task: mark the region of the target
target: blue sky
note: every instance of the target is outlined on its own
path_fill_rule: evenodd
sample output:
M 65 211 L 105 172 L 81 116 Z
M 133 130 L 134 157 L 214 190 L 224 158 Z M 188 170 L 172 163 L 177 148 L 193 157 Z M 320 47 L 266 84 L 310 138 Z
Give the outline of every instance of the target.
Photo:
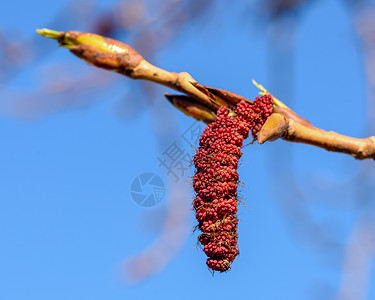
M 195 122 L 172 107 L 162 97 L 167 88 L 158 88 L 150 104 L 141 99 L 144 109 L 131 111 L 135 117 L 122 118 L 118 111 L 123 94 L 130 95 L 136 87 L 126 78 L 100 70 L 95 74 L 114 84 L 66 95 L 67 105 L 39 89 L 61 75 L 76 76 L 93 71 L 92 67 L 74 57 L 51 40 L 43 45 L 57 49 L 27 67 L 11 80 L 2 83 L 0 94 L 0 299 L 7 299 L 189 299 L 193 298 L 284 299 L 335 299 L 342 283 L 345 254 L 356 220 L 374 215 L 374 179 L 373 162 L 357 161 L 347 155 L 330 153 L 307 145 L 290 144 L 284 141 L 246 146 L 239 174 L 244 186 L 239 193 L 244 204 L 240 209 L 239 240 L 240 254 L 229 273 L 211 275 L 206 266 L 204 253 L 194 248 L 198 234 L 192 231 L 196 221 L 190 207 L 193 197 L 188 176 L 179 178 L 178 192 L 172 192 L 171 183 L 174 179 L 158 161 L 171 143 L 177 141 L 188 154 L 193 155 L 193 149 L 183 141 L 182 134 Z M 244 17 L 243 4 L 216 4 L 203 23 L 193 23 L 153 58 L 160 67 L 176 72 L 187 71 L 202 84 L 230 90 L 252 99 L 257 95 L 257 89 L 250 83 L 253 78 L 261 83 L 293 109 L 319 127 L 355 137 L 364 137 L 375 133 L 366 131 L 366 107 L 369 96 L 363 57 L 349 13 L 339 0 L 316 1 L 300 15 L 295 38 L 293 81 L 288 79 L 288 67 L 270 65 L 270 56 L 277 52 L 268 39 L 273 29 L 253 14 Z M 135 285 L 129 285 L 122 276 L 124 260 L 144 250 L 158 238 L 172 195 L 183 210 L 187 223 L 181 234 L 182 241 L 178 252 L 164 270 Z M 52 17 L 62 9 L 64 3 L 41 0 L 29 2 L 25 0 L 0 3 L 0 32 L 14 31 L 16 36 L 44 40 L 36 36 L 35 29 L 49 26 Z M 158 206 L 151 208 L 140 207 L 131 199 L 130 188 L 133 178 L 145 172 L 151 172 L 161 177 L 166 186 L 166 196 Z M 24 115 L 22 105 L 36 110 L 48 102 L 50 96 L 54 106 L 39 116 Z M 375 299 L 375 276 L 373 260 L 368 267 L 373 270 L 369 280 L 367 299 Z M 57 30 L 85 30 L 87 25 L 78 23 L 74 27 L 50 28 Z M 97 5 L 103 9 L 112 7 L 116 1 L 100 1 Z M 10 108 L 17 97 L 22 98 L 16 112 Z

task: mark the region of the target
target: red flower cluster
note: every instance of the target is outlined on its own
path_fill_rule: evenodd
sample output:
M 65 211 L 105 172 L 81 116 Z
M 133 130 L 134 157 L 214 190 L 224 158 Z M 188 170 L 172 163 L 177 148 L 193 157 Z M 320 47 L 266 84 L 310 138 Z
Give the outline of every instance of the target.
M 227 107 L 221 107 L 217 113 L 217 119 L 206 127 L 200 138 L 199 149 L 194 157 L 196 172 L 193 179 L 193 184 L 196 195 L 193 205 L 196 212 L 196 218 L 199 223 L 198 228 L 203 232 L 197 240 L 204 246 L 203 250 L 208 257 L 207 266 L 213 270 L 223 272 L 229 269 L 232 262 L 239 253 L 237 245 L 237 228 L 238 220 L 236 216 L 237 208 L 238 162 L 242 154 L 241 149 L 243 141 L 247 138 L 251 129 L 254 138 L 272 112 L 272 98 L 268 95 L 256 98 L 252 105 L 243 101 L 236 106 L 234 117 L 230 116 Z

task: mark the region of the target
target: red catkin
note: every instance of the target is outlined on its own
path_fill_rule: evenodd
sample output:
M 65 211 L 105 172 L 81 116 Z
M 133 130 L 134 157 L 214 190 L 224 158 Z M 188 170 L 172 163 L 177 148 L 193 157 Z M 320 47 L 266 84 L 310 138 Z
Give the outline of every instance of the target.
M 237 229 L 238 220 L 236 215 L 238 202 L 237 196 L 238 178 L 238 162 L 242 154 L 241 149 L 243 142 L 249 135 L 250 129 L 254 138 L 272 112 L 272 98 L 268 95 L 257 97 L 253 104 L 242 101 L 236 106 L 233 117 L 229 115 L 228 108 L 222 107 L 218 110 L 215 122 L 208 124 L 199 140 L 199 148 L 194 157 L 196 172 L 193 178 L 193 185 L 196 195 L 193 205 L 198 223 L 198 227 L 202 232 L 198 238 L 198 242 L 203 246 L 203 251 L 208 257 L 206 264 L 211 269 L 215 271 L 224 272 L 230 268 L 233 261 L 239 253 Z

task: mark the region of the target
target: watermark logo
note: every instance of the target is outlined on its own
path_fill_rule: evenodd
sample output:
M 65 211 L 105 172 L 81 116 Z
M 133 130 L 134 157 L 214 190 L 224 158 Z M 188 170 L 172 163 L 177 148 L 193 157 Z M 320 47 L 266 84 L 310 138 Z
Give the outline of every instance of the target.
M 161 202 L 165 194 L 165 186 L 163 180 L 157 175 L 153 173 L 142 173 L 133 179 L 130 189 L 130 193 L 132 198 L 134 202 L 143 207 L 151 207 L 156 205 Z
M 163 152 L 161 156 L 157 157 L 160 166 L 165 168 L 167 172 L 167 176 L 173 176 L 177 183 L 181 177 L 186 178 L 189 170 L 189 166 L 192 162 L 192 156 L 186 148 L 191 150 L 198 145 L 200 134 L 203 132 L 205 125 L 199 122 L 195 122 L 182 133 L 179 139 L 170 144 L 168 148 Z

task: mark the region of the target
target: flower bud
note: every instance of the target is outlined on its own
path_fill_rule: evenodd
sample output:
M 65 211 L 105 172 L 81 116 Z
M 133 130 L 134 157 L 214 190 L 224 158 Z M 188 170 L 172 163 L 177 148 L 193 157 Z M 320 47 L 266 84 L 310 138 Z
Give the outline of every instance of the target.
M 116 40 L 91 33 L 86 33 L 77 31 L 59 32 L 47 29 L 38 29 L 37 32 L 43 36 L 55 39 L 60 43 L 60 46 L 70 49 L 71 52 L 79 57 L 96 66 L 109 70 L 113 70 L 127 75 L 142 61 L 143 57 L 128 45 Z

